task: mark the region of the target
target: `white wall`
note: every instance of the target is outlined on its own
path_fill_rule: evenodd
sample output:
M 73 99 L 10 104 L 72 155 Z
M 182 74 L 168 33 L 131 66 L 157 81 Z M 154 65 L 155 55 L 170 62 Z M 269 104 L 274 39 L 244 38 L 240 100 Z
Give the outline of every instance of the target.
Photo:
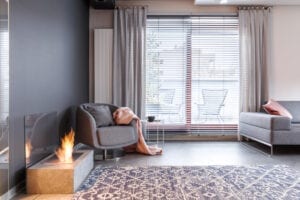
M 273 98 L 277 100 L 300 100 L 300 6 L 277 6 L 273 8 L 273 15 L 272 48 L 273 51 L 272 56 L 272 66 L 270 72 L 270 98 Z

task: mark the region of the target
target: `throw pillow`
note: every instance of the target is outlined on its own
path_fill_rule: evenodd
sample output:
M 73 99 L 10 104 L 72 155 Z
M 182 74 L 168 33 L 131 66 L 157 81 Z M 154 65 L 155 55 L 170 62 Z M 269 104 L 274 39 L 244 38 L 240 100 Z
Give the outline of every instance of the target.
M 291 119 L 293 118 L 290 112 L 286 109 L 280 104 L 276 101 L 272 99 L 271 99 L 264 105 L 263 106 L 264 110 L 268 113 L 274 115 L 278 115 L 288 117 Z
M 111 112 L 108 106 L 104 105 L 99 105 L 91 106 L 89 105 L 84 108 L 94 117 L 96 124 L 97 127 L 106 126 L 114 125 L 114 123 Z

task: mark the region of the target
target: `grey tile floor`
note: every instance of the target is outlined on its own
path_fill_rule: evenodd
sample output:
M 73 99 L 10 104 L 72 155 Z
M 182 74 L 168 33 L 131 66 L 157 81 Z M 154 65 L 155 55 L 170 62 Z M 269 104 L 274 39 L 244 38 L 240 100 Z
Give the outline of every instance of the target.
M 254 142 L 240 143 L 242 142 L 166 142 L 161 156 L 148 156 L 137 154 L 128 154 L 125 156 L 114 160 L 100 161 L 96 161 L 94 165 L 111 166 L 147 166 L 151 165 L 156 166 L 187 166 L 210 165 L 253 165 L 276 164 L 284 164 L 296 169 L 300 170 L 300 150 L 299 146 L 289 147 L 277 147 L 273 156 L 269 155 L 269 148 Z
M 275 150 L 275 155 L 270 156 L 269 152 L 269 148 L 263 145 L 253 142 L 242 143 L 238 142 L 166 142 L 163 150 L 163 154 L 159 156 L 149 156 L 137 154 L 128 154 L 123 157 L 117 159 L 102 161 L 95 161 L 95 166 L 174 166 L 190 166 L 213 165 L 255 165 L 284 164 L 300 171 L 300 146 L 288 147 L 277 147 Z M 13 199 L 32 200 L 46 200 L 71 199 L 71 195 L 29 195 L 23 194 Z

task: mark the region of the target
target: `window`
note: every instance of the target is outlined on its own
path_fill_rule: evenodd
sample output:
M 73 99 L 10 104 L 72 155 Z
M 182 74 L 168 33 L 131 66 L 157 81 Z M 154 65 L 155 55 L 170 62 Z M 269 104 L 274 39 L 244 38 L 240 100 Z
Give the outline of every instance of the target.
M 3 158 L 0 154 L 1 158 L 4 162 L 7 157 L 8 141 L 8 126 L 9 104 L 9 47 L 8 45 L 9 41 L 8 24 L 8 20 L 4 18 L 0 15 L 0 152 L 2 152 L 4 156 Z M 2 187 L 1 183 L 0 187 Z
M 216 128 L 220 127 L 223 129 L 227 127 L 235 129 L 238 121 L 239 99 L 239 39 L 238 18 L 235 16 L 198 16 L 180 17 L 154 16 L 147 19 L 147 39 L 146 70 L 146 115 L 153 115 L 158 118 L 163 119 L 170 128 L 188 130 L 195 129 L 199 130 L 204 128 L 206 130 L 210 127 Z
M 9 40 L 8 25 L 8 20 L 6 19 L 2 19 L 0 15 L 0 109 L 1 113 L 0 118 L 0 126 L 4 123 L 6 123 L 6 119 L 8 115 L 9 111 L 9 100 L 8 102 L 9 94 L 9 46 L 8 44 Z

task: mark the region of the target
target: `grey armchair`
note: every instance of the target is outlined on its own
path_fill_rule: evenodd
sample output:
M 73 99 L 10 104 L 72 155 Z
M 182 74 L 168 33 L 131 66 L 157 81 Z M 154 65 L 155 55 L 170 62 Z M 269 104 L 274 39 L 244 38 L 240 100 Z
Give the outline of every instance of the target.
M 107 149 L 114 149 L 128 146 L 137 142 L 138 138 L 137 130 L 136 125 L 136 121 L 134 120 L 128 125 L 123 125 L 121 126 L 113 124 L 108 126 L 97 126 L 96 119 L 87 108 L 93 107 L 96 108 L 102 106 L 106 106 L 110 109 L 111 118 L 113 113 L 118 107 L 110 104 L 101 104 L 87 103 L 80 105 L 77 111 L 77 131 L 75 135 L 76 141 L 95 148 L 104 150 L 103 159 L 105 160 L 107 156 Z

